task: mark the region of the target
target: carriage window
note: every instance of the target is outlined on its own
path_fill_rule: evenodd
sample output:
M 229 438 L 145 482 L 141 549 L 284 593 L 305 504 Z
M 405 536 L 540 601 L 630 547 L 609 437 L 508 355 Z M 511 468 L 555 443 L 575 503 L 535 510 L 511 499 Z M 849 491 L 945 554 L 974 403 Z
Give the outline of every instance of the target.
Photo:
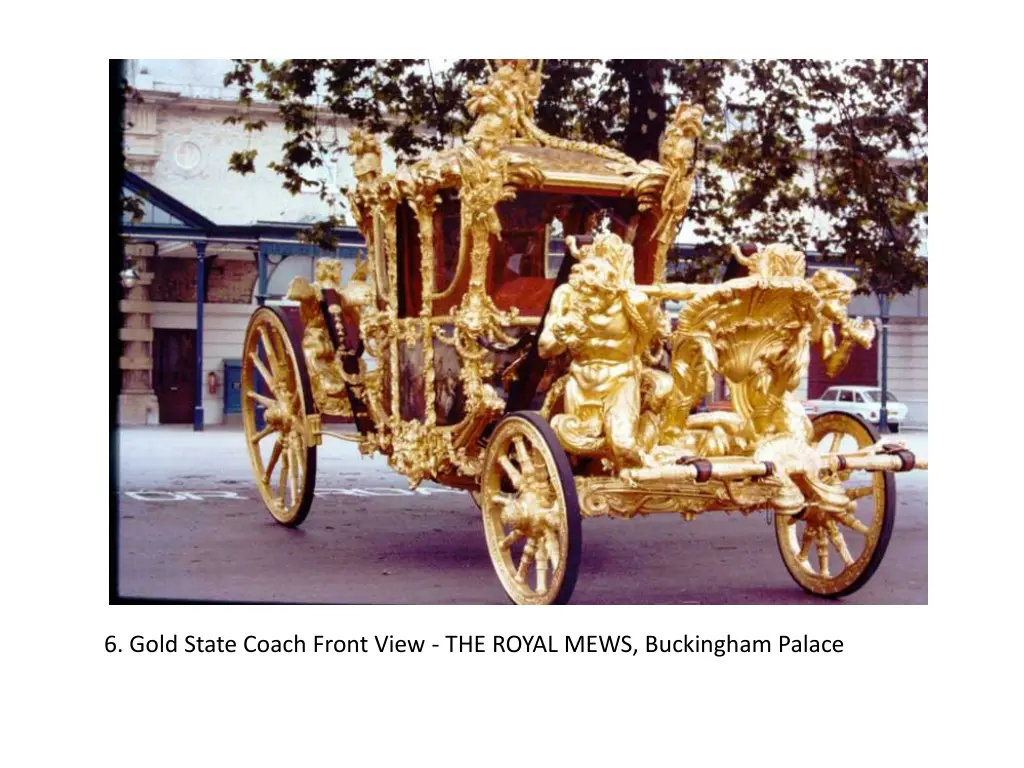
M 839 399 L 842 402 L 853 402 L 854 400 L 853 393 L 849 391 L 841 391 Z
M 494 302 L 499 309 L 507 310 L 516 307 L 523 316 L 537 317 L 543 314 L 554 286 L 554 280 L 547 278 L 547 253 L 548 235 L 544 227 L 535 232 L 503 233 L 502 239 L 492 250 L 491 277 L 491 291 Z
M 418 223 L 408 202 L 402 202 L 396 212 L 396 244 L 398 256 L 397 262 L 399 274 L 398 281 L 398 298 L 399 302 L 398 313 L 400 317 L 415 317 L 420 313 L 422 291 L 421 260 Z
M 556 279 L 565 255 L 564 232 L 564 226 L 560 219 L 554 218 L 548 228 L 548 237 L 545 264 L 545 276 L 549 279 Z
M 502 239 L 492 251 L 492 275 L 495 282 L 499 286 L 511 280 L 523 277 L 546 277 L 547 234 L 540 232 L 504 233 Z
M 837 391 L 829 389 L 823 396 L 822 400 L 833 401 L 837 399 Z
M 548 223 L 554 215 L 550 196 L 535 193 L 525 192 L 519 194 L 516 199 L 501 203 L 497 206 L 502 226 L 501 240 L 492 241 L 488 280 L 488 290 L 498 308 L 504 310 L 518 308 L 523 316 L 537 317 L 543 313 L 554 286 L 548 275 L 547 259 L 551 228 Z
M 459 201 L 456 192 L 448 189 L 441 192 L 442 201 L 436 210 L 434 221 L 435 289 L 436 293 L 443 293 L 450 288 L 456 276 L 461 238 L 461 229 Z

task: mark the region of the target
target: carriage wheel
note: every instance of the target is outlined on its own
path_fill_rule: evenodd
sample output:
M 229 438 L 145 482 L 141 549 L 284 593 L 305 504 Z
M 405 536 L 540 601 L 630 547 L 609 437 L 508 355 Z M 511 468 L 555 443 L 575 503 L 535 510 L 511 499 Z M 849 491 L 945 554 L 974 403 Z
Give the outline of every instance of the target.
M 242 367 L 243 419 L 248 450 L 259 493 L 272 517 L 284 526 L 296 527 L 306 519 L 312 503 L 316 471 L 316 446 L 310 444 L 305 423 L 312 401 L 308 375 L 301 351 L 297 353 L 290 337 L 285 319 L 272 307 L 260 307 L 251 317 L 245 336 Z M 262 417 L 263 425 L 260 429 L 258 417 Z
M 482 514 L 489 553 L 503 587 L 512 601 L 519 604 L 563 604 L 569 601 L 577 579 L 581 549 L 581 520 L 575 483 L 568 457 L 547 422 L 538 413 L 525 411 L 509 415 L 501 421 L 490 438 L 484 459 L 480 493 Z
M 823 471 L 820 478 L 826 482 L 843 485 L 852 505 L 842 515 L 810 505 L 797 516 L 775 515 L 775 527 L 779 548 L 788 571 L 801 587 L 812 594 L 836 598 L 851 594 L 860 588 L 870 579 L 884 556 L 892 531 L 896 512 L 894 476 L 892 472 Z M 878 439 L 877 432 L 861 418 L 845 413 L 832 412 L 819 415 L 813 422 L 813 442 L 822 453 L 847 452 L 874 444 Z

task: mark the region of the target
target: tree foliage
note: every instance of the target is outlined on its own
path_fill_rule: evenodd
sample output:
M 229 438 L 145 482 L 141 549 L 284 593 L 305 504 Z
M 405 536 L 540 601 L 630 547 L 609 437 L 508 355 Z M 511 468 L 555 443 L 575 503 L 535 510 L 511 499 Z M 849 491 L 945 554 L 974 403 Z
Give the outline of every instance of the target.
M 927 219 L 927 60 L 563 60 L 544 60 L 545 83 L 535 112 L 539 126 L 552 134 L 618 147 L 639 160 L 657 158 L 659 140 L 669 114 L 681 100 L 705 105 L 705 132 L 697 185 L 687 216 L 699 241 L 696 256 L 676 276 L 689 277 L 726 262 L 729 244 L 740 242 L 785 242 L 860 266 L 863 288 L 886 294 L 904 293 L 927 282 L 927 258 L 921 258 Z M 429 60 L 235 60 L 224 84 L 240 87 L 241 113 L 228 119 L 252 133 L 267 126 L 248 111 L 256 98 L 274 104 L 288 134 L 281 156 L 268 163 L 292 193 L 309 188 L 317 190 L 330 212 L 311 236 L 324 243 L 344 218 L 341 190 L 322 173 L 339 160 L 346 147 L 336 119 L 359 125 L 379 134 L 402 161 L 457 143 L 472 124 L 465 106 L 468 85 L 486 77 L 489 64 L 483 60 L 456 60 L 439 67 Z M 233 153 L 231 167 L 242 174 L 254 171 L 258 152 L 248 147 Z

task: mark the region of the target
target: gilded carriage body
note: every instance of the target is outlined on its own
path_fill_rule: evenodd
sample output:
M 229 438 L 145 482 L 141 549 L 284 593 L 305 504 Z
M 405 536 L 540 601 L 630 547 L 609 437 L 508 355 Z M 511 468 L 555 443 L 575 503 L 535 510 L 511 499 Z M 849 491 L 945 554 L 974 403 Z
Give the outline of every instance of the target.
M 313 283 L 296 277 L 288 291 L 298 310 L 257 309 L 247 334 L 242 386 L 248 391 L 245 422 L 254 471 L 268 510 L 282 524 L 298 525 L 310 510 L 317 447 L 326 433 L 322 416 L 351 416 L 357 432 L 346 434 L 365 455 L 380 453 L 414 485 L 426 479 L 470 490 L 481 507 L 488 548 L 502 584 L 515 602 L 565 602 L 573 590 L 580 559 L 580 516 L 677 512 L 688 518 L 709 510 L 773 510 L 784 561 L 798 583 L 819 595 L 846 594 L 863 584 L 881 560 L 894 512 L 892 472 L 923 465 L 900 444 L 881 444 L 867 426 L 830 414 L 813 425 L 794 396 L 813 344 L 820 346 L 830 372 L 841 369 L 853 345 L 871 345 L 874 327 L 845 315 L 854 283 L 842 274 L 821 270 L 808 279 L 802 253 L 778 244 L 742 257 L 750 276 L 715 285 L 665 283 L 666 256 L 681 224 L 693 188 L 703 109 L 679 104 L 662 140 L 659 161 L 636 161 L 613 149 L 554 137 L 537 128 L 532 115 L 542 76 L 529 60 L 499 60 L 489 81 L 473 89 L 469 107 L 476 120 L 463 144 L 385 175 L 376 138 L 354 130 L 350 144 L 357 182 L 349 200 L 367 244 L 366 258 L 346 282 L 339 261 L 320 260 Z M 728 381 L 732 412 L 694 413 L 718 375 Z M 850 492 L 848 480 L 855 468 L 873 472 L 871 484 Z M 668 299 L 684 303 L 674 330 L 663 307 Z M 550 248 L 554 226 L 567 246 L 560 263 Z M 843 530 L 865 539 L 860 555 L 850 552 Z M 829 563 L 837 557 L 842 568 L 832 576 Z

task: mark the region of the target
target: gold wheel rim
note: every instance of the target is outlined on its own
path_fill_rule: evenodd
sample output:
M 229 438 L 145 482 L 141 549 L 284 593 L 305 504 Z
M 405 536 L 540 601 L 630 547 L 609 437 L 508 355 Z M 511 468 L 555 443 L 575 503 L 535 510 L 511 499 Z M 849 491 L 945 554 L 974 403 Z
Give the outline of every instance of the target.
M 786 515 L 775 515 L 775 526 L 783 557 L 791 573 L 801 586 L 816 594 L 829 595 L 842 592 L 851 586 L 867 569 L 880 540 L 886 513 L 885 475 L 880 472 L 839 472 L 823 471 L 820 478 L 826 482 L 841 483 L 854 505 L 841 515 L 810 505 L 799 519 Z M 814 443 L 822 453 L 846 452 L 874 444 L 874 438 L 870 431 L 857 421 L 841 414 L 825 414 L 814 421 Z
M 550 604 L 554 602 L 565 579 L 569 545 L 569 533 L 565 499 L 554 455 L 536 427 L 522 419 L 511 417 L 500 423 L 489 441 L 481 480 L 480 501 L 489 554 L 502 585 L 513 601 L 519 604 Z
M 268 510 L 275 519 L 282 523 L 291 523 L 300 512 L 307 479 L 308 465 L 308 447 L 305 432 L 305 402 L 298 364 L 285 327 L 280 318 L 271 310 L 258 310 L 250 323 L 244 344 L 242 369 L 243 421 L 247 446 L 258 490 Z M 257 411 L 264 413 L 264 428 L 257 429 Z M 262 392 L 257 391 L 257 382 L 263 382 Z

